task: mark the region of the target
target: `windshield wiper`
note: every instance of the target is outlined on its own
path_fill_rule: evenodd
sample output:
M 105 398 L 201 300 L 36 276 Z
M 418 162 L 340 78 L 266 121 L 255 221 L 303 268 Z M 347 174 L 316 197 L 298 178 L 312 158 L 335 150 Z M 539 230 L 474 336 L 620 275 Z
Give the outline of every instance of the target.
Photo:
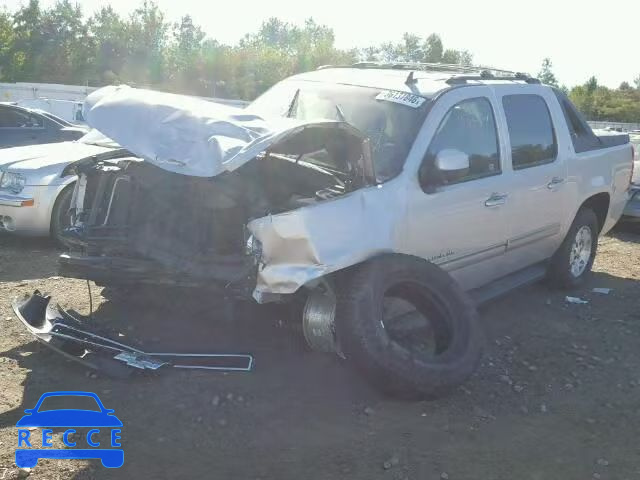
M 295 93 L 293 98 L 288 108 L 287 113 L 287 118 L 291 118 L 297 106 L 298 98 L 300 93 L 300 89 L 298 88 Z
M 346 116 L 341 108 L 337 103 L 335 106 L 339 121 L 347 122 Z

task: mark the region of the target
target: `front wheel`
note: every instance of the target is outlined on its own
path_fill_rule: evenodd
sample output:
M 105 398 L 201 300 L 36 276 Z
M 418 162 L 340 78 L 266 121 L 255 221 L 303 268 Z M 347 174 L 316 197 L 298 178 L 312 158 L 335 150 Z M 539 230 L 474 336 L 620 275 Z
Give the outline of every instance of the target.
M 71 224 L 71 217 L 70 210 L 74 187 L 74 183 L 64 188 L 56 198 L 52 211 L 50 232 L 53 239 L 59 247 L 65 247 L 62 234 L 65 228 L 69 227 Z
M 336 323 L 337 340 L 347 360 L 352 361 L 374 386 L 392 396 L 404 398 L 430 398 L 443 394 L 461 383 L 476 369 L 482 353 L 483 339 L 478 323 L 476 310 L 470 299 L 447 273 L 435 265 L 420 258 L 404 255 L 385 255 L 373 259 L 346 271 L 340 276 L 337 290 Z
M 561 246 L 552 258 L 548 273 L 548 277 L 553 285 L 563 288 L 573 288 L 582 284 L 590 273 L 596 255 L 599 230 L 599 224 L 596 214 L 590 209 L 582 207 L 578 212 Z

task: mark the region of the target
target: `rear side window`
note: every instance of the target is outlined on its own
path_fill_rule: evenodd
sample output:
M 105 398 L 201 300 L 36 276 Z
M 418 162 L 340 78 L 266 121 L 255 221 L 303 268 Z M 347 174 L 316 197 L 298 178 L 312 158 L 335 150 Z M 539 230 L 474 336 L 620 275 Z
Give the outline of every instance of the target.
M 37 116 L 11 108 L 0 108 L 0 128 L 37 128 L 42 127 L 42 121 Z
M 600 142 L 593 132 L 591 128 L 567 97 L 562 93 L 554 89 L 554 92 L 561 106 L 571 137 L 575 152 L 579 153 L 596 149 L 601 147 Z
M 0 128 L 18 128 L 27 126 L 29 122 L 29 116 L 12 108 L 0 108 Z
M 529 94 L 509 95 L 503 97 L 503 105 L 505 112 L 511 144 L 512 162 L 514 170 L 532 167 L 553 162 L 557 155 L 557 143 L 549 110 L 543 98 L 537 95 Z

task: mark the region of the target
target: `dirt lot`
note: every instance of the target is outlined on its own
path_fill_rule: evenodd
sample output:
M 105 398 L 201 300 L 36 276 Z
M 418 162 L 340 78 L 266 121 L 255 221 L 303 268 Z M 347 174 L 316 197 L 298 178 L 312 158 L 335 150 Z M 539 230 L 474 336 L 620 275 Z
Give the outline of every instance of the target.
M 564 292 L 551 291 L 542 284 L 525 289 L 484 308 L 481 316 L 487 335 L 487 352 L 479 372 L 452 396 L 431 402 L 409 403 L 386 400 L 374 392 L 337 357 L 306 352 L 297 329 L 282 322 L 277 313 L 246 305 L 189 304 L 173 309 L 155 305 L 136 307 L 102 299 L 99 288 L 94 286 L 94 322 L 108 323 L 130 340 L 137 339 L 149 350 L 250 351 L 257 357 L 254 372 L 229 374 L 174 370 L 117 381 L 92 373 L 33 342 L 15 318 L 8 303 L 12 297 L 37 289 L 53 294 L 61 305 L 88 313 L 87 283 L 56 277 L 56 250 L 47 242 L 0 238 L 0 417 L 0 479 L 18 478 L 18 470 L 13 463 L 17 434 L 15 424 L 26 408 L 32 408 L 42 393 L 55 390 L 93 390 L 123 422 L 124 467 L 109 471 L 96 462 L 42 460 L 29 474 L 33 479 L 92 478 L 376 479 L 640 479 L 640 349 L 640 236 L 637 231 L 617 232 L 601 240 L 593 277 L 587 286 L 569 294 L 589 300 L 587 305 L 567 304 Z M 593 286 L 613 288 L 609 295 L 592 293 Z

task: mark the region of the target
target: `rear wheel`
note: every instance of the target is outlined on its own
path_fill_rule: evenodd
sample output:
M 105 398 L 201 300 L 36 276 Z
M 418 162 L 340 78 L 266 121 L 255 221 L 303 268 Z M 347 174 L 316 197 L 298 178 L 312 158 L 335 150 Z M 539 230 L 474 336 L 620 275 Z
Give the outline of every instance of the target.
M 562 244 L 551 260 L 548 275 L 549 279 L 553 285 L 563 288 L 572 288 L 581 285 L 589 275 L 596 255 L 599 230 L 599 224 L 596 214 L 590 209 L 584 208 L 579 210 Z
M 337 291 L 336 320 L 337 339 L 346 358 L 354 363 L 374 386 L 392 396 L 407 398 L 426 398 L 438 396 L 461 384 L 476 368 L 481 356 L 483 343 L 475 307 L 469 298 L 449 275 L 438 267 L 419 258 L 402 255 L 386 255 L 373 259 L 344 273 Z

